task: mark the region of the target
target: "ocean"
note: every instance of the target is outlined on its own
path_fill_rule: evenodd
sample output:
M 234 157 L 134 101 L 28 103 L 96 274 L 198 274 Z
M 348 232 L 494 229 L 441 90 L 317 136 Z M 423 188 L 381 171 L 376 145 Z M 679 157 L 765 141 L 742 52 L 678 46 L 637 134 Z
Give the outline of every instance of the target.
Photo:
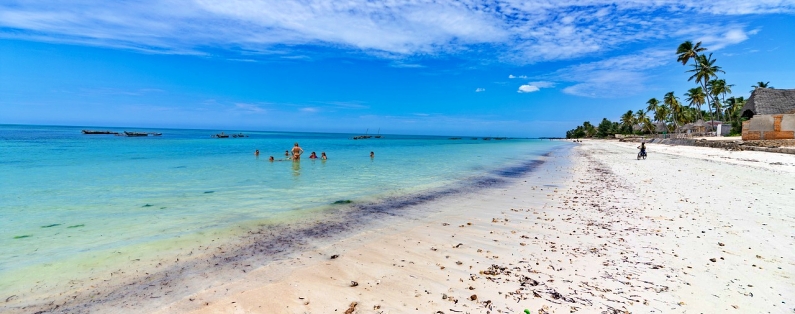
M 45 280 L 66 280 L 100 270 L 114 263 L 114 258 L 166 254 L 170 248 L 201 243 L 192 241 L 204 235 L 233 235 L 248 226 L 321 213 L 338 206 L 420 194 L 435 189 L 465 184 L 475 178 L 488 178 L 525 164 L 553 150 L 567 146 L 566 142 L 530 139 L 493 139 L 457 137 L 384 135 L 380 138 L 353 140 L 353 134 L 266 132 L 223 130 L 228 134 L 245 133 L 243 138 L 212 138 L 219 130 L 197 130 L 0 125 L 0 293 L 10 294 L 21 287 L 33 287 Z M 161 132 L 162 136 L 134 137 L 80 134 L 82 129 L 121 131 Z M 284 160 L 284 154 L 297 141 L 306 152 L 300 162 Z M 310 160 L 310 152 L 326 153 L 329 160 Z M 269 162 L 268 156 L 274 156 L 277 161 Z

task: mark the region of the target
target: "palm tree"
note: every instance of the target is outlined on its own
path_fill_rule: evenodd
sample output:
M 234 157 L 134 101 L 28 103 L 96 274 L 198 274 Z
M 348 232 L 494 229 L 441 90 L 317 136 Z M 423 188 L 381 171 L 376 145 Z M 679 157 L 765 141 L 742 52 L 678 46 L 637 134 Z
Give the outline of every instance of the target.
M 760 81 L 755 84 L 757 85 L 752 85 L 753 90 L 752 88 L 751 92 L 758 88 L 774 88 L 773 86 L 769 86 L 769 81 L 767 82 Z
M 741 95 L 740 97 L 729 97 L 726 102 L 728 106 L 725 110 L 725 115 L 731 119 L 734 123 L 739 123 L 740 114 L 741 108 L 745 105 L 746 101 Z
M 652 127 L 651 122 L 646 114 L 647 113 L 642 110 L 638 110 L 635 115 L 635 119 L 637 123 L 641 126 L 641 132 L 644 128 L 645 129 L 651 133 L 652 131 Z
M 688 90 L 688 92 L 684 94 L 687 98 L 686 101 L 688 101 L 690 106 L 697 107 L 698 109 L 697 113 L 697 117 L 701 117 L 699 115 L 701 110 L 701 106 L 706 103 L 705 97 L 706 97 L 702 87 L 696 87 Z
M 720 121 L 721 108 L 721 104 L 725 103 L 725 97 L 727 93 L 729 94 L 732 92 L 731 87 L 735 85 L 727 84 L 726 83 L 725 79 L 716 79 L 708 82 L 710 86 L 710 91 L 712 95 L 715 99 L 713 103 L 716 105 L 716 110 L 718 118 Z M 721 101 L 717 101 L 717 96 L 721 96 Z
M 627 128 L 630 130 L 630 134 L 632 132 L 632 128 L 634 124 L 634 114 L 632 110 L 628 110 L 627 112 L 622 115 L 620 119 L 622 124 L 622 128 Z
M 718 72 L 725 73 L 720 67 L 715 65 L 716 60 L 712 58 L 712 54 L 707 55 L 699 55 L 695 57 L 695 63 L 692 69 L 688 71 L 694 74 L 688 79 L 689 81 L 694 79 L 702 84 L 703 89 L 706 91 L 708 87 L 708 82 L 711 78 L 716 77 Z M 706 93 L 707 97 L 706 96 L 707 103 L 711 103 L 710 98 L 710 93 Z M 714 120 L 714 113 L 713 118 Z
M 698 56 L 700 52 L 707 50 L 706 48 L 701 47 L 701 42 L 697 42 L 694 46 L 691 41 L 686 41 L 678 46 L 676 54 L 678 55 L 677 61 L 681 62 L 685 66 L 690 59 L 694 59 Z
M 673 91 L 665 94 L 663 101 L 664 104 L 669 108 L 672 115 L 672 119 L 676 128 L 674 129 L 679 129 L 679 122 L 681 119 L 682 108 L 681 104 L 676 96 L 675 96 Z
M 656 121 L 657 113 L 657 112 L 659 108 L 659 101 L 655 98 L 651 98 L 646 102 L 647 106 L 646 112 L 651 114 L 653 118 L 655 118 Z M 656 128 L 654 131 L 655 131 L 656 134 Z

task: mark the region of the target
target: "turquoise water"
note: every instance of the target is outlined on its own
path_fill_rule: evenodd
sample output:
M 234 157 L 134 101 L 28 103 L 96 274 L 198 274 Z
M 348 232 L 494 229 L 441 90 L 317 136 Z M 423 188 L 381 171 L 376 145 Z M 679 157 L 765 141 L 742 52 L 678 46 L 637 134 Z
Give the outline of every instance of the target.
M 44 265 L 62 260 L 205 232 L 209 230 L 227 228 L 253 221 L 266 221 L 290 213 L 311 212 L 338 200 L 359 200 L 408 194 L 451 184 L 535 158 L 565 143 L 536 140 L 487 140 L 482 139 L 385 135 L 382 139 L 351 140 L 352 135 L 339 134 L 262 132 L 246 132 L 247 138 L 216 139 L 209 137 L 217 130 L 133 130 L 163 132 L 159 137 L 125 137 L 109 135 L 82 135 L 79 127 L 65 127 L 0 125 L 0 278 L 31 265 Z M 268 162 L 268 155 L 283 160 L 285 150 L 292 148 L 293 142 L 299 142 L 306 152 L 301 162 L 284 161 Z M 328 161 L 306 159 L 311 151 L 328 153 Z M 261 153 L 258 158 L 253 155 L 257 148 Z M 100 128 L 115 131 L 125 130 L 116 128 Z M 370 151 L 375 152 L 375 158 L 369 158 Z

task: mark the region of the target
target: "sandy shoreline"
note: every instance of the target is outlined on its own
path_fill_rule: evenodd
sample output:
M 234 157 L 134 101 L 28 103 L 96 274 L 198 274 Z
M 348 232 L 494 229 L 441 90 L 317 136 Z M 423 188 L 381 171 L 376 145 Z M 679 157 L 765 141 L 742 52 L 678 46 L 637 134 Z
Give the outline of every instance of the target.
M 686 313 L 721 312 L 792 313 L 795 309 L 795 210 L 795 156 L 756 152 L 731 152 L 708 148 L 650 145 L 648 161 L 637 161 L 633 144 L 590 140 L 570 151 L 570 158 L 556 157 L 505 186 L 410 204 L 399 218 L 386 215 L 338 239 L 304 242 L 302 252 L 263 264 L 243 265 L 206 273 L 189 273 L 171 286 L 191 287 L 163 299 L 152 294 L 123 297 L 107 303 L 98 302 L 73 309 L 90 312 L 229 313 L 520 313 L 526 309 L 533 313 L 624 313 Z
M 269 266 L 241 281 L 228 284 L 229 292 L 205 291 L 164 308 L 161 312 L 226 313 L 250 312 L 285 313 L 403 313 L 407 312 L 448 313 L 517 313 L 527 309 L 532 313 L 607 312 L 659 313 L 666 312 L 726 312 L 790 313 L 795 309 L 795 234 L 795 213 L 791 206 L 795 159 L 781 155 L 753 152 L 723 156 L 723 151 L 705 150 L 728 158 L 703 157 L 691 147 L 650 148 L 650 160 L 634 161 L 634 148 L 613 142 L 590 142 L 576 149 L 570 167 L 552 162 L 510 187 L 439 204 L 429 203 L 421 206 L 443 206 L 447 209 L 407 227 L 362 234 L 343 242 L 307 253 L 301 258 L 313 260 L 272 282 L 258 280 L 279 271 L 280 265 Z

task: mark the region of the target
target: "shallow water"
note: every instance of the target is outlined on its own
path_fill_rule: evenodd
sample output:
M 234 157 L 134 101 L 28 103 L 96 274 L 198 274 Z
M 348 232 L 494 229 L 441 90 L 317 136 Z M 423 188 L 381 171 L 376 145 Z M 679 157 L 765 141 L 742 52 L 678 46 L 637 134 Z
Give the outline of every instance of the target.
M 18 272 L 68 260 L 102 260 L 108 252 L 118 252 L 132 248 L 136 250 L 163 250 L 163 243 L 179 244 L 180 238 L 262 221 L 274 221 L 287 216 L 311 215 L 337 201 L 350 199 L 354 205 L 362 201 L 410 194 L 455 184 L 472 178 L 493 175 L 508 177 L 520 166 L 565 143 L 536 140 L 488 140 L 483 139 L 386 135 L 380 139 L 352 140 L 350 134 L 247 132 L 248 138 L 214 139 L 215 130 L 134 130 L 162 132 L 163 136 L 138 138 L 107 135 L 82 135 L 79 127 L 24 126 L 0 125 L 0 261 L 0 291 L 19 281 L 5 281 L 1 278 L 24 278 Z M 300 162 L 284 161 L 268 162 L 268 155 L 281 159 L 297 140 L 307 152 Z M 306 159 L 311 151 L 330 155 L 327 161 Z M 253 153 L 257 148 L 261 153 L 257 159 Z M 369 158 L 369 151 L 375 152 L 375 158 Z M 102 128 L 119 132 L 124 129 Z

